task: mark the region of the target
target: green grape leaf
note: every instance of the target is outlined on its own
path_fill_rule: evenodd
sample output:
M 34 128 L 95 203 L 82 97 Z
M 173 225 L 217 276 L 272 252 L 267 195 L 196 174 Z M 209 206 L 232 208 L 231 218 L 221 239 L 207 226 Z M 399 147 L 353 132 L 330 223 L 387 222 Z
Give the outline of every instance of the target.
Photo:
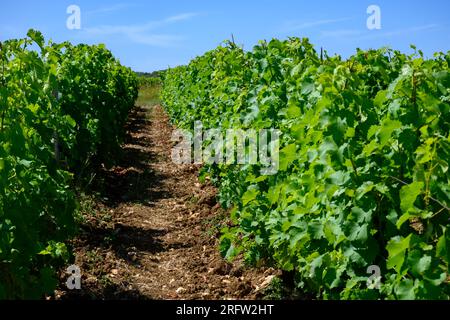
M 248 189 L 244 194 L 242 197 L 242 198 L 243 205 L 247 205 L 250 202 L 256 199 L 256 198 L 259 193 L 258 187 L 255 185 L 253 185 L 248 188 Z
M 279 168 L 281 171 L 285 171 L 290 164 L 297 158 L 296 149 L 296 145 L 294 144 L 290 144 L 282 149 L 280 152 L 280 161 Z
M 412 209 L 417 198 L 421 193 L 424 185 L 423 182 L 417 182 L 417 181 L 407 185 L 403 186 L 400 191 L 400 207 L 402 211 L 406 213 L 407 212 L 411 209 Z
M 400 284 L 395 287 L 395 292 L 398 298 L 402 300 L 414 300 L 415 298 L 414 282 L 410 279 L 403 279 L 400 283 Z
M 411 233 L 408 237 L 404 238 L 400 236 L 396 236 L 389 241 L 386 247 L 389 255 L 387 262 L 387 266 L 390 270 L 390 268 L 394 268 L 399 273 L 403 265 L 405 258 L 406 250 L 410 247 Z

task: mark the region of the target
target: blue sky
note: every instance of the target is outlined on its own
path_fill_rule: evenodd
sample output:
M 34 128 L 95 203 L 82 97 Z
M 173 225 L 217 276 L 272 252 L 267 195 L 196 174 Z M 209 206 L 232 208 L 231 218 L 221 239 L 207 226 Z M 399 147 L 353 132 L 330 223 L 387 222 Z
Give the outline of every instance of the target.
M 152 71 L 187 63 L 192 58 L 214 48 L 233 34 L 237 43 L 249 49 L 261 39 L 284 38 L 291 36 L 308 37 L 317 48 L 323 47 L 331 54 L 352 55 L 357 47 L 365 49 L 387 46 L 411 53 L 409 45 L 414 44 L 428 56 L 437 51 L 450 51 L 450 0 L 417 1 L 413 0 L 353 0 L 339 1 L 323 0 L 319 1 L 289 0 L 229 0 L 225 1 L 203 0 L 168 0 L 92 1 L 82 0 L 60 1 L 3 1 L 0 7 L 0 40 L 23 37 L 29 28 L 41 30 L 46 37 L 58 42 L 68 40 L 75 43 L 104 43 L 122 63 L 138 71 Z M 81 30 L 70 30 L 66 28 L 67 7 L 73 4 L 81 8 Z M 366 26 L 368 5 L 379 5 L 381 12 L 381 30 L 368 30 Z

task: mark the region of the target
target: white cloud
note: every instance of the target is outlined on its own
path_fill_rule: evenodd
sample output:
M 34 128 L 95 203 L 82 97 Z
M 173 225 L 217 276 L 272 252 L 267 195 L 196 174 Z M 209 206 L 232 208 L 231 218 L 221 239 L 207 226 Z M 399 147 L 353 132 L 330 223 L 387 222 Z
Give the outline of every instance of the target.
M 415 32 L 425 31 L 435 29 L 439 26 L 436 24 L 430 24 L 428 25 L 418 26 L 402 29 L 394 30 L 392 31 L 382 32 L 378 34 L 374 33 L 373 35 L 368 34 L 367 38 L 381 37 L 385 38 L 386 37 L 392 37 L 399 36 L 408 35 Z
M 157 46 L 172 46 L 184 38 L 182 37 L 172 35 L 154 34 L 152 31 L 165 26 L 176 23 L 189 20 L 200 14 L 197 13 L 189 12 L 168 17 L 162 20 L 152 21 L 143 24 L 135 25 L 107 25 L 88 28 L 84 28 L 84 32 L 92 36 L 100 36 L 121 35 L 126 37 L 130 40 L 135 43 Z
M 405 36 L 418 32 L 433 30 L 439 27 L 437 24 L 428 24 L 428 25 L 409 27 L 410 28 L 399 29 L 388 31 L 371 31 L 363 28 L 359 29 L 349 29 L 327 30 L 321 32 L 321 37 L 329 37 L 341 39 L 358 40 L 370 40 L 382 38 L 387 38 Z
M 90 15 L 106 13 L 115 12 L 121 10 L 122 10 L 135 6 L 134 4 L 126 3 L 116 3 L 118 4 L 113 4 L 115 5 L 101 7 L 90 11 L 88 11 L 84 14 Z
M 192 13 L 185 13 L 177 15 L 172 16 L 165 19 L 165 22 L 169 22 L 168 23 L 181 21 L 188 20 L 194 17 L 199 15 L 200 14 L 196 13 L 190 12 Z
M 333 24 L 351 20 L 348 18 L 342 18 L 338 19 L 327 19 L 312 21 L 300 22 L 302 21 L 290 21 L 286 22 L 282 28 L 283 33 L 284 32 L 289 32 L 301 30 L 325 25 Z
M 184 39 L 183 38 L 183 37 L 168 35 L 160 35 L 152 34 L 148 35 L 137 33 L 131 33 L 130 35 L 129 33 L 129 38 L 134 42 L 140 44 L 148 45 L 152 46 L 165 47 L 170 46 L 177 42 Z
M 321 34 L 322 37 L 327 37 L 342 38 L 358 36 L 359 36 L 365 33 L 363 31 L 359 29 L 358 30 L 354 29 L 340 29 L 336 30 L 330 30 L 322 31 Z

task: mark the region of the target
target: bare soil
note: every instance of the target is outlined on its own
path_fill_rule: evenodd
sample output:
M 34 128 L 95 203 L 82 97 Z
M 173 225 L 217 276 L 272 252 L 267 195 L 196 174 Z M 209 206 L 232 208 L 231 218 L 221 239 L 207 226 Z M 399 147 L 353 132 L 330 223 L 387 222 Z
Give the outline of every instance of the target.
M 68 275 L 61 272 L 61 285 L 55 294 L 55 299 L 258 299 L 264 298 L 264 291 L 278 272 L 270 268 L 255 269 L 247 267 L 239 260 L 233 263 L 226 262 L 219 254 L 218 239 L 220 227 L 227 222 L 227 214 L 216 202 L 216 189 L 208 184 L 200 184 L 197 178 L 199 167 L 192 165 L 176 165 L 171 160 L 171 133 L 173 129 L 164 111 L 159 105 L 134 108 L 130 116 L 127 128 L 127 138 L 123 148 L 123 155 L 118 165 L 110 169 L 104 169 L 95 181 L 100 181 L 99 195 L 84 204 L 84 220 L 80 235 L 72 241 L 75 259 L 74 263 L 82 269 L 82 290 L 67 290 L 63 284 Z

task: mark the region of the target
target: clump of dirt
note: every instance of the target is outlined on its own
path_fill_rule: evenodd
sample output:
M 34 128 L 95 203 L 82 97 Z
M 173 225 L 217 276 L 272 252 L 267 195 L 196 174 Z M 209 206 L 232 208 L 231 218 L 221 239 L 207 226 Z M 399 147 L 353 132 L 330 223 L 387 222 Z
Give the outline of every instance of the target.
M 68 290 L 62 285 L 55 293 L 55 299 L 74 299 L 78 298 L 101 299 L 251 299 L 262 298 L 264 289 L 279 272 L 271 268 L 252 269 L 247 267 L 239 260 L 231 264 L 225 261 L 219 254 L 218 247 L 217 231 L 227 214 L 216 202 L 216 189 L 211 185 L 198 183 L 198 166 L 174 164 L 171 160 L 171 136 L 172 128 L 166 115 L 161 107 L 157 105 L 150 107 L 136 107 L 130 116 L 127 129 L 127 139 L 123 147 L 123 159 L 115 168 L 103 170 L 98 180 L 99 195 L 85 211 L 81 234 L 70 243 L 74 249 L 75 259 L 74 263 L 82 269 L 82 290 Z M 68 275 L 60 273 L 63 285 Z

